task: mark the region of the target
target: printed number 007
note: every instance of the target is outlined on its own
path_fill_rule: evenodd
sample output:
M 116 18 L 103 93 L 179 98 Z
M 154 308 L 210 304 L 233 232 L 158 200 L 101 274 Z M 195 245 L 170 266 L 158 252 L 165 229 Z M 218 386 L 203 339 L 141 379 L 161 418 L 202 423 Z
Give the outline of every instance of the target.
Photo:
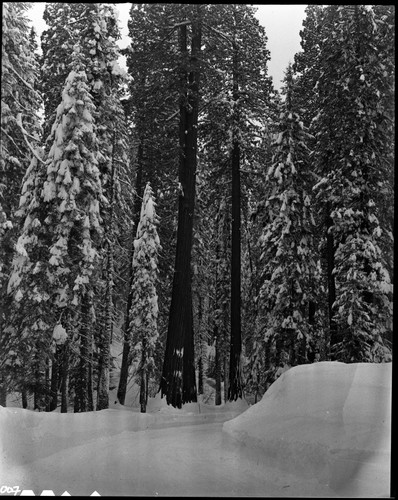
M 0 494 L 14 494 L 14 496 L 15 496 L 22 491 L 19 488 L 19 486 L 15 486 L 11 487 L 10 486 L 2 485 L 0 488 Z

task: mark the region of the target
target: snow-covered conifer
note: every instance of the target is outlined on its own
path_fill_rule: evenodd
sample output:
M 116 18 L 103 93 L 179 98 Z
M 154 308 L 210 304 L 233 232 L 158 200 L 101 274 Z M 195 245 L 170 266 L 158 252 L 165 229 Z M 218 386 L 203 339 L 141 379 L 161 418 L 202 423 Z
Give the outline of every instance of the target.
M 79 40 L 80 33 L 84 24 L 85 20 L 82 14 L 84 4 L 76 3 L 52 2 L 47 2 L 44 9 L 43 18 L 46 23 L 47 27 L 43 32 L 41 36 L 41 46 L 42 50 L 41 63 L 41 77 L 40 82 L 43 98 L 45 115 L 44 126 L 44 140 L 50 136 L 51 129 L 56 117 L 56 111 L 66 79 L 72 68 L 73 47 Z
M 318 85 L 320 111 L 314 122 L 316 141 L 315 160 L 320 179 L 315 189 L 320 203 L 329 207 L 330 226 L 327 233 L 334 241 L 333 258 L 334 262 L 333 277 L 336 293 L 332 307 L 335 330 L 331 332 L 331 354 L 333 359 L 350 362 L 379 361 L 389 359 L 387 335 L 392 312 L 391 308 L 392 286 L 387 268 L 391 246 L 382 239 L 392 235 L 390 224 L 392 219 L 387 207 L 393 198 L 391 149 L 393 114 L 391 103 L 393 98 L 393 74 L 392 41 L 385 36 L 391 29 L 388 25 L 388 16 L 375 14 L 374 9 L 363 6 L 329 6 L 326 12 L 326 21 L 320 54 L 321 68 Z
M 80 33 L 79 43 L 86 62 L 86 70 L 91 95 L 96 108 L 96 128 L 98 140 L 98 165 L 103 192 L 109 202 L 99 206 L 106 234 L 100 249 L 102 274 L 97 283 L 94 305 L 97 318 L 97 330 L 96 341 L 99 351 L 99 360 L 97 409 L 108 408 L 110 357 L 110 346 L 117 301 L 115 297 L 123 284 L 119 278 L 118 266 L 126 262 L 126 254 L 114 241 L 124 233 L 128 216 L 120 187 L 120 178 L 126 175 L 126 167 L 128 163 L 127 131 L 124 110 L 120 101 L 126 74 L 118 64 L 119 50 L 117 44 L 120 34 L 116 9 L 112 5 L 102 4 L 84 4 L 82 15 L 86 21 Z
M 134 245 L 133 265 L 134 269 L 134 281 L 132 287 L 132 304 L 130 312 L 130 331 L 135 357 L 138 362 L 137 372 L 139 376 L 141 386 L 140 395 L 141 412 L 145 412 L 148 395 L 148 389 L 149 377 L 153 374 L 154 366 L 153 356 L 158 336 L 157 320 L 158 316 L 158 298 L 156 288 L 158 273 L 158 254 L 161 247 L 157 231 L 158 218 L 155 209 L 156 205 L 152 189 L 148 182 L 145 189 L 142 205 L 140 220 Z
M 0 153 L 0 193 L 1 217 L 0 258 L 1 263 L 0 280 L 0 352 L 7 357 L 10 351 L 17 352 L 9 347 L 14 341 L 15 325 L 13 315 L 14 310 L 7 294 L 7 285 L 10 274 L 15 244 L 19 228 L 16 214 L 22 181 L 25 173 L 29 166 L 32 156 L 37 155 L 36 151 L 41 131 L 38 114 L 41 103 L 41 97 L 37 91 L 38 67 L 31 41 L 29 24 L 26 14 L 29 5 L 24 2 L 3 2 L 2 17 L 1 128 Z M 4 359 L 0 359 L 0 380 L 5 366 Z M 15 368 L 18 364 L 11 361 L 8 367 Z M 12 387 L 8 379 L 6 384 L 9 391 Z
M 118 267 L 126 264 L 127 252 L 115 243 L 116 238 L 123 234 L 129 214 L 125 207 L 129 205 L 122 197 L 120 185 L 120 177 L 128 177 L 126 166 L 129 164 L 128 158 L 127 135 L 124 112 L 120 99 L 122 95 L 125 74 L 118 64 L 119 50 L 117 44 L 120 34 L 116 9 L 111 5 L 86 3 L 80 4 L 48 3 L 45 10 L 45 19 L 49 27 L 42 35 L 43 58 L 42 73 L 45 96 L 46 123 L 50 124 L 55 120 L 56 110 L 54 103 L 61 92 L 63 83 L 73 66 L 73 45 L 78 44 L 85 71 L 87 87 L 96 110 L 95 121 L 98 148 L 97 155 L 97 165 L 103 194 L 107 198 L 99 201 L 99 212 L 105 231 L 98 252 L 100 271 L 96 280 L 93 301 L 97 321 L 95 342 L 99 351 L 98 391 L 97 408 L 108 408 L 110 349 L 116 302 L 115 295 L 119 296 L 123 288 Z M 47 150 L 51 148 L 51 142 L 47 142 Z M 131 190 L 127 194 L 131 198 Z
M 20 215 L 24 220 L 23 229 L 17 243 L 12 275 L 9 282 L 9 291 L 20 306 L 19 313 L 27 341 L 31 340 L 32 348 L 36 349 L 39 336 L 47 346 L 42 353 L 43 357 L 49 354 L 52 333 L 61 313 L 67 318 L 67 331 L 72 329 L 72 318 L 79 317 L 79 309 L 86 310 L 87 297 L 91 294 L 93 274 L 98 264 L 98 249 L 102 228 L 102 222 L 99 212 L 99 203 L 103 201 L 97 158 L 98 150 L 95 126 L 95 109 L 90 95 L 81 55 L 76 45 L 74 56 L 74 67 L 67 78 L 49 140 L 50 150 L 44 157 L 45 169 L 35 156 L 27 172 L 20 201 Z M 30 328 L 33 320 L 36 328 Z M 29 312 L 34 311 L 34 320 Z
M 286 99 L 281 109 L 278 126 L 278 131 L 275 135 L 272 163 L 268 169 L 266 177 L 266 184 L 269 190 L 265 204 L 265 223 L 260 240 L 263 251 L 262 258 L 265 278 L 260 293 L 261 308 L 266 324 L 266 332 L 265 336 L 268 352 L 266 379 L 267 384 L 272 383 L 283 371 L 291 366 L 308 362 L 308 356 L 314 356 L 316 347 L 316 319 L 314 313 L 314 307 L 321 292 L 319 285 L 320 269 L 313 240 L 314 236 L 315 224 L 312 211 L 312 183 L 308 149 L 306 143 L 310 137 L 299 116 L 292 107 L 291 96 L 293 82 L 291 66 L 286 73 Z
M 312 119 L 317 112 L 317 104 L 316 100 L 317 92 L 316 83 L 319 76 L 319 54 L 320 48 L 319 44 L 321 36 L 322 18 L 324 10 L 322 5 L 308 5 L 305 11 L 307 16 L 303 22 L 303 28 L 300 32 L 301 39 L 300 43 L 302 50 L 295 54 L 293 68 L 295 76 L 295 85 L 293 91 L 293 99 L 296 106 L 305 125 L 309 127 Z
M 42 199 L 47 205 L 47 216 L 44 222 L 52 233 L 52 244 L 49 250 L 50 254 L 49 264 L 57 276 L 60 286 L 55 298 L 55 304 L 62 308 L 67 304 L 75 306 L 79 305 L 81 297 L 85 292 L 94 268 L 97 257 L 97 247 L 102 230 L 98 204 L 103 201 L 97 161 L 98 147 L 95 123 L 95 110 L 87 84 L 87 79 L 82 60 L 77 55 L 77 62 L 67 78 L 62 95 L 62 100 L 57 109 L 57 117 L 52 129 L 50 141 L 52 145 L 46 159 L 47 171 L 47 178 L 43 186 Z M 74 48 L 79 52 L 79 46 Z

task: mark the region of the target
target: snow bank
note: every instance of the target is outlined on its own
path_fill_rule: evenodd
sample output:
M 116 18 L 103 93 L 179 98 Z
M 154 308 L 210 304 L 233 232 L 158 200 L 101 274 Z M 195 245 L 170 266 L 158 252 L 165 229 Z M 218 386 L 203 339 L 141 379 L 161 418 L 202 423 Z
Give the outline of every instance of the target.
M 49 455 L 61 449 L 79 445 L 83 442 L 101 440 L 105 436 L 114 436 L 123 432 L 139 431 L 146 429 L 153 423 L 154 419 L 152 415 L 131 412 L 127 415 L 117 410 L 104 410 L 100 412 L 80 413 L 76 414 L 72 413 L 63 414 L 56 412 L 47 413 L 43 412 L 35 412 L 19 408 L 5 408 L 0 406 L 0 451 L 2 459 L 10 465 L 27 463 Z
M 261 401 L 234 419 L 223 424 L 223 431 L 226 441 L 238 442 L 248 455 L 280 469 L 316 479 L 340 494 L 352 496 L 363 490 L 370 496 L 389 496 L 391 431 L 391 388 L 392 364 L 346 364 L 338 362 L 321 362 L 310 365 L 304 365 L 292 368 L 283 374 L 264 395 Z

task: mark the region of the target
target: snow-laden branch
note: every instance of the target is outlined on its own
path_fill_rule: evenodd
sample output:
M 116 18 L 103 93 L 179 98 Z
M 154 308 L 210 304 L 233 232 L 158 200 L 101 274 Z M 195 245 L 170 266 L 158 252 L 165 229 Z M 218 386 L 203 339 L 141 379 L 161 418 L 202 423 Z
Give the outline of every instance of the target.
M 22 114 L 20 113 L 17 114 L 16 122 L 19 127 L 23 132 L 25 135 L 26 136 L 35 141 L 36 141 L 40 140 L 38 138 L 33 136 L 23 127 L 22 120 Z
M 35 96 L 41 100 L 41 96 L 39 94 L 23 77 L 11 66 L 7 66 L 7 69 L 9 69 L 22 81 L 25 86 L 35 94 Z
M 21 109 L 25 111 L 29 114 L 31 113 L 31 110 L 29 109 L 20 102 L 15 95 L 16 94 L 11 93 L 10 96 L 13 100 L 18 106 Z M 37 116 L 36 114 L 35 112 L 35 116 Z
M 217 36 L 222 38 L 228 42 L 229 44 L 233 44 L 234 42 L 234 40 L 224 33 L 210 26 L 205 23 L 203 23 L 203 27 L 204 27 L 216 34 Z M 236 40 L 235 43 L 237 43 Z
M 19 153 L 23 156 L 23 154 L 22 152 L 11 136 L 2 128 L 4 127 L 1 127 L 1 129 L 2 133 L 3 133 L 7 136 L 17 149 Z
M 43 164 L 45 164 L 45 163 L 37 154 L 35 150 L 28 140 L 27 137 L 28 136 L 37 142 L 37 138 L 35 138 L 28 133 L 25 129 L 22 124 L 21 113 L 18 113 L 16 120 L 15 118 L 15 123 L 17 124 L 21 131 L 25 142 L 31 152 L 36 159 Z
M 169 28 L 173 30 L 181 26 L 184 26 L 192 24 L 192 21 L 188 20 L 186 20 L 169 27 Z

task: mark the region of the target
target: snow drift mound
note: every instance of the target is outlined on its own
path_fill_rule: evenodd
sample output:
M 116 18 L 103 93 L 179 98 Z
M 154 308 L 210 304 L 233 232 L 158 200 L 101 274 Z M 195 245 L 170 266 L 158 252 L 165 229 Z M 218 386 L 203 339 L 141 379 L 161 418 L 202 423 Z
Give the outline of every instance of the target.
M 350 496 L 365 486 L 368 495 L 389 495 L 391 432 L 391 391 L 392 363 L 380 364 L 359 363 L 354 365 L 337 362 L 321 362 L 316 364 L 298 366 L 286 371 L 270 388 L 259 402 L 234 419 L 223 424 L 224 438 L 239 443 L 252 458 L 279 469 L 314 478 L 338 492 Z

